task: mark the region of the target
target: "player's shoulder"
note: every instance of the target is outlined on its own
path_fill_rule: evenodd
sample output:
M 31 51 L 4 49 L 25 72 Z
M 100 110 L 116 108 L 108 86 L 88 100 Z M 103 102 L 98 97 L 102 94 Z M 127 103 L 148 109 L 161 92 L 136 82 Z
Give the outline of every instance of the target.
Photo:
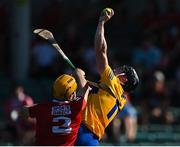
M 106 73 L 111 71 L 112 70 L 110 66 L 108 65 L 106 65 L 102 73 L 100 74 L 103 75 Z
M 101 79 L 105 78 L 111 80 L 115 77 L 114 73 L 112 69 L 109 65 L 107 65 L 104 70 L 100 75 Z

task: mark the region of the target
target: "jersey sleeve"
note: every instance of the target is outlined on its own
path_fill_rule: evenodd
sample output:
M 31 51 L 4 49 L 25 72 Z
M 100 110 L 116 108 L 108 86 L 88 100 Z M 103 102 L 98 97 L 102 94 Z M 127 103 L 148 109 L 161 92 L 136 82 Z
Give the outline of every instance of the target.
M 28 111 L 29 109 L 29 116 L 33 118 L 35 118 L 37 115 L 38 110 L 39 106 L 39 104 L 36 104 L 34 105 L 30 107 L 29 107 Z
M 119 96 L 117 97 L 122 96 L 118 94 L 122 94 L 123 90 L 121 85 L 119 84 L 119 80 L 114 74 L 114 73 L 109 65 L 107 65 L 104 71 L 101 75 L 101 83 L 105 84 L 110 90 L 111 88 L 111 90 L 116 97 Z
M 78 99 L 75 103 L 77 108 L 81 108 L 79 109 L 84 110 L 86 106 L 86 100 L 85 102 L 84 97 L 80 96 L 78 96 Z
M 113 81 L 114 77 L 115 77 L 113 72 L 109 65 L 107 65 L 104 71 L 101 75 L 101 82 L 105 84 L 109 87 L 113 85 L 113 83 L 114 79 Z
M 82 102 L 82 110 L 84 110 L 86 106 L 87 102 L 83 99 Z
M 119 80 L 114 74 L 114 73 L 109 65 L 107 65 L 104 71 L 101 75 L 101 83 L 105 84 L 111 91 L 114 95 L 114 97 L 116 97 L 120 103 L 120 109 L 122 109 L 124 105 L 126 102 L 126 101 L 123 96 L 124 91 L 122 87 L 119 82 Z

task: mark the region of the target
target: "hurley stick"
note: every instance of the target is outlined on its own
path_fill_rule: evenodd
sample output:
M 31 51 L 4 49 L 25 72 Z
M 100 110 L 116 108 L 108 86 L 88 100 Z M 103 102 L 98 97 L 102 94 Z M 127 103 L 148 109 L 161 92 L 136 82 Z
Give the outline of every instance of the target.
M 35 29 L 33 32 L 46 40 L 51 43 L 52 46 L 57 49 L 57 50 L 65 61 L 74 69 L 75 69 L 75 66 L 74 65 L 70 60 L 65 54 L 57 43 L 53 35 L 50 31 L 43 29 Z

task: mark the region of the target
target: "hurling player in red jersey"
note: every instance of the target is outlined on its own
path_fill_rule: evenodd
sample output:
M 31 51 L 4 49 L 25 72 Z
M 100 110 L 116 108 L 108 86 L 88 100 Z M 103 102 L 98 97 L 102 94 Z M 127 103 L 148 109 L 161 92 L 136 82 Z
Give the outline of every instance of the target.
M 71 75 L 64 74 L 58 77 L 54 83 L 53 88 L 53 97 L 50 102 L 36 104 L 30 107 L 26 107 L 22 109 L 21 113 L 24 117 L 28 117 L 36 118 L 36 145 L 61 146 L 73 146 L 76 139 L 78 130 L 81 122 L 82 112 L 85 107 L 87 98 L 90 88 L 87 84 L 85 77 L 85 73 L 80 69 L 76 69 L 74 76 L 69 76 Z

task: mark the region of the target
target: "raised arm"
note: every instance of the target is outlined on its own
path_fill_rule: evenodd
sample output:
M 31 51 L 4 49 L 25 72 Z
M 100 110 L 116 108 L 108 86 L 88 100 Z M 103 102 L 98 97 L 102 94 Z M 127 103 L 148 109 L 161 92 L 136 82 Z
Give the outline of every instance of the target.
M 103 10 L 100 16 L 97 28 L 95 35 L 94 45 L 96 54 L 96 62 L 99 74 L 101 74 L 104 70 L 106 66 L 107 64 L 108 66 L 107 50 L 107 45 L 106 40 L 104 34 L 104 25 L 114 14 L 114 13 L 113 9 L 107 8 Z
M 88 96 L 90 89 L 90 88 L 87 83 L 87 80 L 85 78 L 85 72 L 82 70 L 78 68 L 76 68 L 74 74 L 76 80 L 78 84 L 77 96 L 83 96 L 86 102 L 88 97 Z

